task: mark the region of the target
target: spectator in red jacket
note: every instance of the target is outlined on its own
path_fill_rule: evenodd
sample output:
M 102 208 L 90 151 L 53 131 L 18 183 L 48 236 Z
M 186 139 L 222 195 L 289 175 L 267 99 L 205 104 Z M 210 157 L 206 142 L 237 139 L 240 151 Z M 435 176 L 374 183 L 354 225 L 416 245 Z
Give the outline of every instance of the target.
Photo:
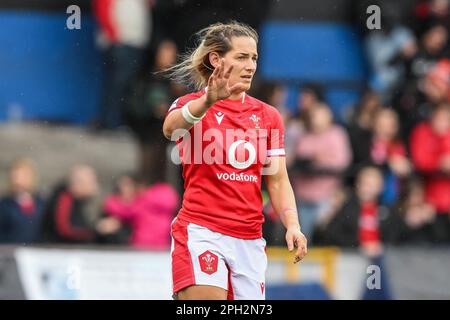
M 424 176 L 425 180 L 426 200 L 434 207 L 438 214 L 436 219 L 435 230 L 435 236 L 437 241 L 450 241 L 450 222 L 449 218 L 450 214 L 450 105 L 444 103 L 437 106 L 433 112 L 429 121 L 419 124 L 414 130 L 411 137 L 411 152 L 414 164 L 417 170 Z
M 314 238 L 315 243 L 322 245 L 332 245 L 334 246 L 360 248 L 364 254 L 370 257 L 377 257 L 383 252 L 380 223 L 384 218 L 388 216 L 388 208 L 380 206 L 379 199 L 383 186 L 383 176 L 379 168 L 372 166 L 366 166 L 359 171 L 356 181 L 356 189 L 346 197 L 342 197 L 334 202 L 331 210 L 321 222 L 315 231 Z
M 369 165 L 374 165 L 382 169 L 384 177 L 384 185 L 382 197 L 382 203 L 388 205 L 394 204 L 398 196 L 402 179 L 410 174 L 411 170 L 411 164 L 407 156 L 406 149 L 399 136 L 399 120 L 398 116 L 392 108 L 381 108 L 372 115 L 371 131 L 366 134 L 358 130 L 352 130 L 350 133 L 354 159 L 350 175 L 353 176 L 362 167 Z
M 88 165 L 78 164 L 71 168 L 69 175 L 63 182 L 57 185 L 47 201 L 41 228 L 41 241 L 48 243 L 86 244 L 93 243 L 95 239 L 94 226 L 98 218 L 98 203 L 99 187 L 97 175 L 94 168 Z

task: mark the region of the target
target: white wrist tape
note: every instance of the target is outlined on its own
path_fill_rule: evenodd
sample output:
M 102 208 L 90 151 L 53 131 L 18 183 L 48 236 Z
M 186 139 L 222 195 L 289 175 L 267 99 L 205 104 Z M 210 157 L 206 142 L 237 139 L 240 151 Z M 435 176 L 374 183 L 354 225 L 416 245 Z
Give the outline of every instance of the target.
M 200 117 L 193 116 L 189 110 L 188 106 L 189 106 L 190 103 L 187 103 L 181 108 L 181 112 L 184 119 L 184 120 L 190 124 L 195 124 L 200 121 L 202 120 L 206 113 L 204 114 Z

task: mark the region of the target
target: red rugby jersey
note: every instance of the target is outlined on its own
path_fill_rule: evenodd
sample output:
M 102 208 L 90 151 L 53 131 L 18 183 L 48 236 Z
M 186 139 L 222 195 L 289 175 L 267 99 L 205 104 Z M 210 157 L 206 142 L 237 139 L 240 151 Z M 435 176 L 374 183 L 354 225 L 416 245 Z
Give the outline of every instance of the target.
M 213 231 L 238 238 L 247 239 L 254 239 L 262 237 L 262 224 L 264 220 L 262 211 L 261 181 L 263 173 L 263 167 L 268 157 L 285 156 L 284 143 L 284 128 L 281 116 L 276 108 L 245 94 L 238 100 L 227 99 L 216 102 L 207 112 L 204 118 L 190 129 L 188 134 L 177 140 L 178 149 L 183 170 L 184 186 L 185 190 L 182 207 L 179 212 L 178 218 L 203 226 Z M 172 105 L 165 116 L 205 94 L 205 90 L 179 97 Z

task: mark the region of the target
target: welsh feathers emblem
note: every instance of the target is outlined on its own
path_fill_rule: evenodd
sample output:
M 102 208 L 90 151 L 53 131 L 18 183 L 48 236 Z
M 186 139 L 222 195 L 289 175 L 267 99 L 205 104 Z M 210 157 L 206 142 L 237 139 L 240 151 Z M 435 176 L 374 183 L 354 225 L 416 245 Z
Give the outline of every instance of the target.
M 260 119 L 261 121 L 260 117 L 259 117 L 254 114 L 251 114 L 253 115 L 248 118 L 252 121 L 253 121 L 254 125 L 255 125 L 255 129 L 259 129 L 260 128 L 259 123 Z
M 208 250 L 200 255 L 199 256 L 199 261 L 202 272 L 206 273 L 210 275 L 216 272 L 217 272 L 218 264 L 218 256 Z

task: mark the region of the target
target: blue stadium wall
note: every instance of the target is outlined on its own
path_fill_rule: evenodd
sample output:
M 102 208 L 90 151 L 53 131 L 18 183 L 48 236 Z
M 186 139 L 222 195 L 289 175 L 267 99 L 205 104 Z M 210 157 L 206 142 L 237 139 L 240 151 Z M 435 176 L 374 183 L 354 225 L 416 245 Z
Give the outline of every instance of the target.
M 53 10 L 37 10 L 11 9 L 0 9 L 0 41 L 2 49 L 0 53 L 0 123 L 9 120 L 13 117 L 17 117 L 18 107 L 25 120 L 43 120 L 83 124 L 93 119 L 99 106 L 101 87 L 101 63 L 100 54 L 95 45 L 95 22 L 89 11 L 82 10 L 81 23 L 81 30 L 67 30 L 66 21 L 69 15 L 63 9 Z
M 306 83 L 312 83 L 319 84 L 323 89 L 326 101 L 333 110 L 337 120 L 343 120 L 346 108 L 353 106 L 358 101 L 365 86 L 368 71 L 362 48 L 360 35 L 350 25 L 340 22 L 324 22 L 310 21 L 301 23 L 290 21 L 267 21 L 263 26 L 260 32 L 261 36 L 260 49 L 260 73 L 266 80 L 272 80 L 287 84 L 288 92 L 287 106 L 293 113 L 297 112 L 297 103 L 299 88 Z
M 95 22 L 90 11 L 90 1 L 73 1 L 82 4 L 82 21 L 81 30 L 67 30 L 66 25 L 67 14 L 65 9 L 72 1 L 66 0 L 0 0 L 0 41 L 2 48 L 0 55 L 0 122 L 11 120 L 18 117 L 18 108 L 24 120 L 43 120 L 85 124 L 94 118 L 100 104 L 102 67 L 100 53 L 95 44 Z M 320 8 L 306 2 L 290 0 L 269 1 L 268 13 L 259 29 L 261 37 L 259 75 L 265 79 L 281 81 L 286 84 L 289 90 L 287 106 L 295 112 L 299 86 L 308 82 L 319 82 L 324 86 L 326 98 L 340 121 L 344 109 L 358 102 L 367 73 L 360 43 L 360 36 L 348 25 L 351 0 L 322 0 Z M 239 10 L 231 12 L 238 16 Z

